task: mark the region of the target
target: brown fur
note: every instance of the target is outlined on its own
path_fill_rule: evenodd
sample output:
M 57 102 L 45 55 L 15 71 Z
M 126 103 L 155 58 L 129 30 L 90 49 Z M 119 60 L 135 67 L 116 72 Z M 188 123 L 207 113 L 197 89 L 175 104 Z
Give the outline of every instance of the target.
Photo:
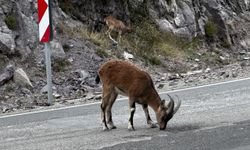
M 111 110 L 113 104 L 118 94 L 121 94 L 129 97 L 129 105 L 131 112 L 129 121 L 130 124 L 128 128 L 134 129 L 133 124 L 133 116 L 135 109 L 135 103 L 143 104 L 143 109 L 145 113 L 147 120 L 148 125 L 152 127 L 155 126 L 149 116 L 147 108 L 148 104 L 155 111 L 157 119 L 160 129 L 165 129 L 167 122 L 172 116 L 174 106 L 174 102 L 172 101 L 167 105 L 165 105 L 165 101 L 161 101 L 160 97 L 155 89 L 152 79 L 148 73 L 140 69 L 131 63 L 127 61 L 117 60 L 109 60 L 101 66 L 98 73 L 103 85 L 103 91 L 102 95 L 103 97 L 101 106 L 102 110 L 102 120 L 104 124 L 104 129 L 108 129 L 107 125 L 109 125 L 109 128 L 115 128 L 112 121 Z
M 104 20 L 107 26 L 108 26 L 108 30 L 107 30 L 106 34 L 108 34 L 111 39 L 112 40 L 114 41 L 111 36 L 112 35 L 110 35 L 112 31 L 114 31 L 118 32 L 118 41 L 120 41 L 121 35 L 122 33 L 127 32 L 131 32 L 132 30 L 133 29 L 129 26 L 131 25 L 127 26 L 121 21 L 117 19 L 112 16 L 107 16 L 109 17 L 104 18 Z

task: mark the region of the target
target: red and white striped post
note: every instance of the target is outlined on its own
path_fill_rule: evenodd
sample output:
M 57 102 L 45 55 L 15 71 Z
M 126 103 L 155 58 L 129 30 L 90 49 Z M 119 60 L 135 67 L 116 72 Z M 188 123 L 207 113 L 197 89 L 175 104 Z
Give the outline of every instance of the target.
M 51 54 L 50 43 L 49 43 L 52 39 L 53 38 L 52 27 L 51 15 L 50 2 L 49 0 L 38 0 L 38 15 L 39 33 L 39 41 L 45 43 L 45 52 L 46 66 L 47 82 L 48 100 L 48 104 L 51 105 L 52 103 L 52 87 L 51 62 Z

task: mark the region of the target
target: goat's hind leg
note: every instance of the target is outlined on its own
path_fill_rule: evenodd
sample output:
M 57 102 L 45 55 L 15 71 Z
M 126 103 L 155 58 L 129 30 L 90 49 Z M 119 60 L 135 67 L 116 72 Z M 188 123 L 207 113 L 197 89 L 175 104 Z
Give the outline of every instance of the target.
M 143 104 L 142 106 L 147 120 L 147 125 L 148 123 L 149 128 L 156 128 L 157 127 L 156 123 L 154 123 L 151 119 L 150 114 L 149 116 L 148 105 L 147 104 Z
M 129 98 L 129 109 L 130 113 L 128 125 L 128 130 L 131 131 L 136 130 L 134 129 L 133 120 L 134 114 L 136 109 L 135 104 L 135 102 L 133 98 Z
M 103 129 L 104 131 L 109 129 L 106 122 L 106 115 L 105 111 L 106 112 L 110 97 L 110 93 L 109 90 L 107 90 L 104 86 L 103 88 L 102 98 L 101 109 L 101 117 Z
M 111 111 L 113 104 L 114 103 L 116 99 L 118 94 L 113 90 L 112 91 L 110 95 L 109 103 L 106 110 L 106 114 L 107 118 L 106 117 L 107 124 L 109 129 L 116 129 L 116 127 L 113 122 L 112 117 L 112 111 Z

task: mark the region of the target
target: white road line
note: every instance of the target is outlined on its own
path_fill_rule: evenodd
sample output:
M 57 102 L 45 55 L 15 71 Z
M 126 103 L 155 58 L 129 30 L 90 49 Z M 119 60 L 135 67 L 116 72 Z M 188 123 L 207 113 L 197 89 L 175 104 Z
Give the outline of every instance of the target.
M 21 113 L 8 115 L 2 116 L 0 116 L 0 119 L 5 118 L 13 117 L 18 116 L 26 115 L 31 114 L 36 114 L 44 112 L 50 112 L 58 110 L 64 110 L 74 108 L 87 106 L 99 104 L 102 102 L 95 102 L 93 103 L 83 104 L 72 106 L 58 108 L 54 108 L 45 110 L 41 110 L 28 112 Z M 242 78 L 244 79 L 240 79 L 228 81 L 222 82 L 211 84 L 199 86 L 187 88 L 174 90 L 172 91 L 160 92 L 159 94 L 173 93 L 176 92 L 185 91 L 189 90 L 202 88 L 207 87 L 219 85 L 232 83 L 242 81 L 250 80 L 250 78 Z M 125 100 L 128 98 L 120 98 L 118 99 L 116 100 L 118 101 Z

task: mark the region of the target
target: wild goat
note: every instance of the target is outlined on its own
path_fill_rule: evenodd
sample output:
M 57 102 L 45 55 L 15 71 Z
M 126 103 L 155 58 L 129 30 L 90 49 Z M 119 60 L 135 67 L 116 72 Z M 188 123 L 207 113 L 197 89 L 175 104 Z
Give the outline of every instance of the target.
M 146 116 L 148 126 L 152 128 L 157 127 L 155 123 L 151 119 L 149 114 L 148 107 L 149 106 L 155 111 L 156 117 L 160 130 L 164 130 L 168 122 L 178 110 L 181 104 L 179 99 L 177 105 L 174 109 L 174 102 L 172 97 L 168 95 L 171 100 L 167 103 L 161 99 L 157 92 L 155 88 L 152 80 L 150 76 L 147 72 L 141 70 L 137 67 L 131 63 L 127 61 L 117 60 L 109 60 L 100 67 L 96 81 L 97 83 L 102 82 L 103 90 L 102 94 L 101 111 L 101 117 L 103 126 L 103 130 L 111 129 L 115 129 L 117 127 L 113 124 L 111 111 L 113 103 L 116 99 L 118 94 L 121 94 L 129 97 L 129 106 L 130 114 L 128 126 L 128 130 L 134 130 L 133 121 L 133 117 L 136 109 L 135 102 L 141 104 Z
M 121 21 L 117 19 L 112 16 L 107 16 L 109 17 L 104 18 L 104 20 L 106 24 L 108 27 L 108 29 L 106 33 L 112 41 L 116 43 L 120 42 L 121 35 L 122 33 L 127 31 L 130 32 L 132 31 L 132 28 L 131 28 L 129 23 L 129 26 L 127 26 Z M 118 32 L 118 42 L 114 40 L 111 36 L 112 35 L 110 35 L 113 30 L 117 32 Z

